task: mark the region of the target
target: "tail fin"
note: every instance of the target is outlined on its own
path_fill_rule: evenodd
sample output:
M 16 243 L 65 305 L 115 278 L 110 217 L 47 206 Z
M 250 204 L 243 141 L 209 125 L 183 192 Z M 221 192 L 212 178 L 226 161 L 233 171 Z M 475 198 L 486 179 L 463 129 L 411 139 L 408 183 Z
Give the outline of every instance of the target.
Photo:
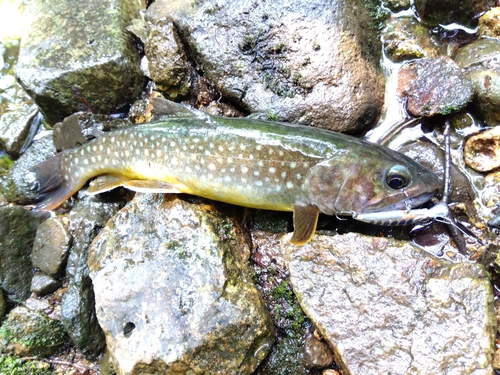
M 38 164 L 31 168 L 31 172 L 34 173 L 35 180 L 36 200 L 38 202 L 35 206 L 35 209 L 40 210 L 51 210 L 56 208 L 74 193 L 68 183 L 64 179 L 61 172 L 61 159 L 64 153 L 60 153 L 55 156 L 45 161 Z

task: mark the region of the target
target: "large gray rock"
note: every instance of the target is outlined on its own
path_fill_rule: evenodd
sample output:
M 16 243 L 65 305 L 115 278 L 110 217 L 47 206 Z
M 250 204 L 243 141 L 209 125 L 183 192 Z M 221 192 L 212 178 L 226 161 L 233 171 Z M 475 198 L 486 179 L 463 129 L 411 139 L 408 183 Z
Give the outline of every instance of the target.
M 29 296 L 31 279 L 33 274 L 33 268 L 29 257 L 33 246 L 37 227 L 42 222 L 48 218 L 49 214 L 45 213 L 28 211 L 23 208 L 18 206 L 12 207 L 4 207 L 0 208 L 0 286 L 5 292 L 8 298 L 24 300 Z
M 282 242 L 293 288 L 304 310 L 334 350 L 337 364 L 348 369 L 347 374 L 376 374 L 493 374 L 492 362 L 495 344 L 496 320 L 493 308 L 493 291 L 485 270 L 481 265 L 470 263 L 455 264 L 435 258 L 406 243 L 386 238 L 369 237 L 351 233 L 345 235 L 329 236 L 316 235 L 313 241 L 301 248 Z
M 81 109 L 91 110 L 97 113 L 108 113 L 136 98 L 142 89 L 143 79 L 139 58 L 130 34 L 125 29 L 131 20 L 139 16 L 139 2 L 132 0 L 101 0 L 50 2 L 39 0 L 31 2 L 31 11 L 33 19 L 31 25 L 23 36 L 16 73 L 22 85 L 42 110 L 48 120 L 54 123 Z
M 369 3 L 360 0 L 327 2 L 321 1 L 298 1 L 284 0 L 269 2 L 214 0 L 200 2 L 159 0 L 148 8 L 147 15 L 152 33 L 157 33 L 159 29 L 171 30 L 173 23 L 177 39 L 170 44 L 165 43 L 161 46 L 164 57 L 171 55 L 166 50 L 169 46 L 174 53 L 181 48 L 187 49 L 195 62 L 196 66 L 224 97 L 247 111 L 271 114 L 273 119 L 312 125 L 338 131 L 355 131 L 374 123 L 384 100 L 383 79 L 378 67 L 380 45 L 377 22 L 369 18 Z M 154 72 L 167 63 L 158 59 L 158 55 L 150 53 L 150 71 Z M 185 79 L 185 83 L 173 82 L 171 86 L 180 87 L 188 83 L 187 67 L 182 70 L 182 60 L 176 62 Z M 146 52 L 157 50 L 146 41 Z M 156 38 L 150 37 L 148 42 L 154 42 Z M 365 25 L 373 26 L 367 32 Z M 162 80 L 161 86 L 168 86 Z
M 7 112 L 0 116 L 0 149 L 4 149 L 8 153 L 16 157 L 20 154 L 30 133 L 31 126 L 34 118 L 38 112 L 36 106 L 33 105 L 29 106 L 23 106 Z
M 89 254 L 90 275 L 94 285 L 98 320 L 106 335 L 107 346 L 117 374 L 149 374 L 155 373 L 184 374 L 188 373 L 251 374 L 266 355 L 273 340 L 272 325 L 252 280 L 252 271 L 248 268 L 249 246 L 243 230 L 210 206 L 189 204 L 171 196 L 140 194 L 112 218 L 95 240 Z

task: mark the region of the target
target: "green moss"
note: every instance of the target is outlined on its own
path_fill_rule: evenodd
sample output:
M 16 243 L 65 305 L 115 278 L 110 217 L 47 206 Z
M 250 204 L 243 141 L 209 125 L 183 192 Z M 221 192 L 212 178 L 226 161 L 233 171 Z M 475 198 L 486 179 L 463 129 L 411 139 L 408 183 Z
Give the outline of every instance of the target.
M 40 353 L 55 352 L 50 348 L 58 347 L 64 342 L 65 336 L 65 332 L 61 322 L 47 317 L 44 313 L 33 312 L 24 317 L 22 321 L 15 321 L 7 319 L 0 328 L 0 333 L 1 343 L 4 347 L 10 344 L 19 344 L 28 348 L 30 353 Z
M 270 110 L 267 113 L 267 119 L 270 121 L 278 121 L 278 115 L 274 112 Z
M 53 373 L 51 366 L 47 363 L 40 361 L 33 360 L 28 361 L 9 356 L 0 355 L 0 375 L 52 375 Z

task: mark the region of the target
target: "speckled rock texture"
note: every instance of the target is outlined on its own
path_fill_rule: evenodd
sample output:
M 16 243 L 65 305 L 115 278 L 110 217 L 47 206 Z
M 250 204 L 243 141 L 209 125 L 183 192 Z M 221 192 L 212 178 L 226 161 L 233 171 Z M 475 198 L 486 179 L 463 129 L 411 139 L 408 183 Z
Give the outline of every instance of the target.
M 493 375 L 492 365 L 496 327 L 496 320 L 493 308 L 493 291 L 486 272 L 480 264 L 462 263 L 456 264 L 436 258 L 407 243 L 387 238 L 369 237 L 353 233 L 344 235 L 330 236 L 316 235 L 313 241 L 301 248 L 282 242 L 292 286 L 304 310 L 320 332 L 333 348 L 337 364 L 348 369 L 347 373 L 353 375 L 376 374 L 455 374 Z
M 258 292 L 252 280 L 252 272 L 248 266 L 249 246 L 245 232 L 228 217 L 224 217 L 212 206 L 191 204 L 171 196 L 139 194 L 112 218 L 94 241 L 89 254 L 90 275 L 94 284 L 97 318 L 105 333 L 112 364 L 117 374 L 167 373 L 172 374 L 251 374 L 266 355 L 273 340 L 273 328 Z

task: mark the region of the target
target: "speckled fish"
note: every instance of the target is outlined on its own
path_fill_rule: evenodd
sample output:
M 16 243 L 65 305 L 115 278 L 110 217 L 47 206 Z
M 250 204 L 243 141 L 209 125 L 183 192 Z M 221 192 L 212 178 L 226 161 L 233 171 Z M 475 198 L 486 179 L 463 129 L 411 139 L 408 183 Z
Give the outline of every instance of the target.
M 87 193 L 94 194 L 122 186 L 138 191 L 173 193 L 187 193 L 237 205 L 268 210 L 294 211 L 294 231 L 291 241 L 300 244 L 308 242 L 314 234 L 319 213 L 354 216 L 372 212 L 409 209 L 428 201 L 439 184 L 438 177 L 424 167 L 401 154 L 389 149 L 346 135 L 310 127 L 247 119 L 224 118 L 210 115 L 164 99 L 155 99 L 154 106 L 157 112 L 165 115 L 157 121 L 133 126 L 107 133 L 75 149 L 63 151 L 52 158 L 34 167 L 37 189 L 41 202 L 37 209 L 55 209 L 77 191 L 91 178 L 101 176 L 90 185 Z

